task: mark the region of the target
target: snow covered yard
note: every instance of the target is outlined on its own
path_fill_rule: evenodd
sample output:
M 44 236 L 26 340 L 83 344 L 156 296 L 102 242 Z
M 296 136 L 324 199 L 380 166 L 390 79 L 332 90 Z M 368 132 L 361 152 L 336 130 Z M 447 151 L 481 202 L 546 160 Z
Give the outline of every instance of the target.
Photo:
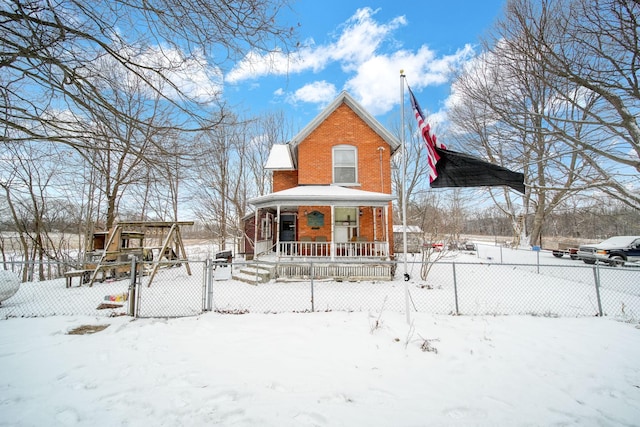
M 356 282 L 317 281 L 314 286 L 315 313 L 292 313 L 309 310 L 309 283 L 274 282 L 256 287 L 227 279 L 214 282 L 213 303 L 222 311 L 251 313 L 242 315 L 198 314 L 203 302 L 202 268 L 193 266 L 193 276 L 187 276 L 183 269 L 170 269 L 158 276 L 151 288 L 140 287 L 159 304 L 141 306 L 142 314 L 167 313 L 192 317 L 169 319 L 110 317 L 93 310 L 106 294 L 127 291 L 127 280 L 66 289 L 62 280 L 25 285 L 1 307 L 9 318 L 0 322 L 0 426 L 115 426 L 233 425 L 238 426 L 429 426 L 539 425 L 622 426 L 640 425 L 640 329 L 636 315 L 628 317 L 629 310 L 640 306 L 635 272 L 606 268 L 598 272 L 603 282 L 602 300 L 607 317 L 592 317 L 597 311 L 592 268 L 582 268 L 580 261 L 558 260 L 546 254 L 485 247 L 478 256 L 456 255 L 456 278 L 461 317 L 447 314 L 454 311 L 452 263 L 435 266 L 426 282 L 418 279 L 418 266 L 410 266 L 412 281 Z M 42 310 L 50 317 L 12 318 L 11 311 L 28 304 L 29 309 Z M 411 297 L 411 322 L 406 322 L 404 292 L 407 283 Z M 498 265 L 498 261 L 521 263 L 517 266 Z M 53 316 L 63 310 L 72 310 L 71 315 Z M 535 314 L 503 316 L 499 313 Z M 47 288 L 46 299 L 37 297 Z
M 117 426 L 233 425 L 238 426 L 399 426 L 568 425 L 595 426 L 637 425 L 640 418 L 640 330 L 637 325 L 603 318 L 553 318 L 522 316 L 452 316 L 414 313 L 408 325 L 403 314 L 384 311 L 380 313 L 346 312 L 226 315 L 208 313 L 195 317 L 165 320 L 74 316 L 7 320 L 0 322 L 0 425 L 15 426 Z M 68 332 L 82 325 L 110 325 L 95 334 L 72 335 Z

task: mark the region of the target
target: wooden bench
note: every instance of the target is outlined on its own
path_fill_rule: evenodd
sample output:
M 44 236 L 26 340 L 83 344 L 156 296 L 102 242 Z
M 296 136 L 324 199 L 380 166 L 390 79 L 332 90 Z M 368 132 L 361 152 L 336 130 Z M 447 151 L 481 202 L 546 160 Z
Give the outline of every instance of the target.
M 79 286 L 81 286 L 83 282 L 83 277 L 85 274 L 89 274 L 93 271 L 91 270 L 71 270 L 64 273 L 64 274 L 66 281 L 66 288 L 68 288 L 72 287 L 72 278 L 75 277 L 80 277 L 80 282 Z

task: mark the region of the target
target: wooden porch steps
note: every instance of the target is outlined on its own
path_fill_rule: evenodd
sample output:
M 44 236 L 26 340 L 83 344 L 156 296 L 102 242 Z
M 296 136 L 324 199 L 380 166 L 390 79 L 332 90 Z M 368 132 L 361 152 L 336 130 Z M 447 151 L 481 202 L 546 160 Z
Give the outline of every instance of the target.
M 255 285 L 268 282 L 275 277 L 276 267 L 273 265 L 261 264 L 256 262 L 247 264 L 240 268 L 235 268 L 232 274 L 232 279 Z

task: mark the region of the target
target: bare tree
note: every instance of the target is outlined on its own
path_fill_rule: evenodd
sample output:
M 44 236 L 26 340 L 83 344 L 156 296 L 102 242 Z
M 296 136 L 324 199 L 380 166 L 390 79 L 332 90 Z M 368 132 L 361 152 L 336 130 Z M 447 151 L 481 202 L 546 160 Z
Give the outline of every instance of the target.
M 591 176 L 585 177 L 591 187 L 616 197 L 636 209 L 640 209 L 640 191 L 638 184 L 640 169 L 640 89 L 639 85 L 640 65 L 639 47 L 640 33 L 640 2 L 628 0 L 545 0 L 537 2 L 522 0 L 513 0 L 508 3 L 505 20 L 500 24 L 498 36 L 507 49 L 518 54 L 517 64 L 528 62 L 537 64 L 529 70 L 532 79 L 541 80 L 553 91 L 554 102 L 565 107 L 556 109 L 547 121 L 548 131 L 560 139 L 572 150 L 579 151 L 589 165 Z
M 408 208 L 412 215 L 411 222 L 421 228 L 423 237 L 423 244 L 421 250 L 421 263 L 420 276 L 422 280 L 426 280 L 434 263 L 449 255 L 459 247 L 461 230 L 466 216 L 463 206 L 467 200 L 462 189 L 455 189 L 447 192 L 435 191 L 417 192 Z
M 223 119 L 228 112 L 219 99 L 223 69 L 234 59 L 250 51 L 287 51 L 294 33 L 292 26 L 280 25 L 277 18 L 289 0 L 228 1 L 170 0 L 99 1 L 77 0 L 44 1 L 10 0 L 0 4 L 0 142 L 12 143 L 40 141 L 59 143 L 74 148 L 80 156 L 71 158 L 67 165 L 79 165 L 75 172 L 85 172 L 86 184 L 78 193 L 85 233 L 90 235 L 95 220 L 102 220 L 105 227 L 111 227 L 118 213 L 119 202 L 136 188 L 142 188 L 144 194 L 139 215 L 144 216 L 153 192 L 167 182 L 171 215 L 177 217 L 181 163 L 186 158 L 187 148 L 177 143 L 176 138 L 184 132 L 210 129 Z M 156 215 L 163 210 L 161 206 L 155 206 Z
M 283 144 L 291 139 L 293 131 L 291 125 L 284 115 L 282 111 L 267 113 L 254 119 L 248 120 L 248 134 L 247 149 L 245 152 L 246 165 L 250 179 L 248 184 L 253 195 L 258 196 L 266 194 L 272 191 L 271 173 L 264 168 L 272 146 L 275 144 Z
M 105 120 L 115 116 L 144 127 L 149 124 L 135 121 L 123 110 L 118 109 L 105 94 L 101 83 L 104 70 L 101 66 L 106 62 L 123 73 L 131 74 L 144 83 L 147 92 L 161 97 L 183 116 L 182 129 L 196 129 L 208 126 L 209 107 L 219 96 L 220 69 L 228 58 L 235 57 L 249 50 L 287 49 L 293 30 L 291 26 L 280 26 L 276 18 L 288 0 L 269 0 L 230 2 L 219 0 L 203 2 L 196 0 L 160 0 L 108 1 L 68 0 L 35 2 L 27 0 L 9 0 L 0 4 L 0 108 L 2 125 L 13 132 L 13 139 L 53 141 L 88 148 L 91 141 L 86 139 L 86 131 L 75 126 L 76 120 L 67 121 L 61 111 L 67 110 L 73 114 Z M 191 75 L 195 71 L 199 74 L 198 85 Z
M 43 147 L 35 143 L 7 143 L 2 146 L 4 160 L 0 165 L 0 186 L 4 191 L 4 201 L 7 206 L 13 229 L 17 236 L 21 247 L 20 257 L 27 267 L 22 272 L 22 281 L 31 280 L 35 271 L 39 280 L 45 280 L 45 267 L 46 261 L 59 259 L 58 245 L 60 240 L 52 236 L 58 214 L 59 202 L 55 202 L 58 189 L 63 181 L 62 165 L 63 154 L 51 146 Z
M 198 198 L 199 202 L 194 211 L 197 216 L 217 238 L 220 247 L 224 248 L 229 237 L 243 235 L 242 219 L 247 212 L 247 199 L 251 196 L 265 194 L 271 190 L 270 172 L 264 169 L 270 149 L 274 144 L 285 142 L 290 136 L 290 130 L 286 120 L 280 111 L 245 120 L 231 120 L 232 115 L 227 115 L 225 121 L 211 131 L 205 132 L 198 138 L 197 150 L 202 153 L 197 162 L 197 175 L 194 180 L 196 186 L 190 190 Z
M 585 150 L 583 144 L 599 144 L 604 134 L 600 126 L 596 126 L 593 119 L 602 107 L 601 96 L 592 91 L 586 91 L 547 65 L 544 51 L 540 46 L 541 41 L 555 39 L 559 44 L 567 29 L 558 27 L 564 16 L 571 10 L 567 2 L 543 2 L 539 4 L 524 0 L 515 0 L 510 2 L 504 19 L 497 24 L 494 39 L 486 44 L 486 51 L 453 83 L 460 100 L 452 110 L 451 117 L 457 128 L 458 139 L 479 152 L 491 162 L 508 166 L 516 165 L 525 173 L 528 190 L 521 204 L 506 190 L 498 198 L 491 192 L 504 214 L 511 219 L 515 238 L 526 233 L 530 244 L 539 244 L 546 218 L 565 200 L 577 192 L 603 187 L 613 177 L 610 173 L 604 182 L 602 172 L 611 164 L 612 155 L 605 159 L 594 150 Z M 530 213 L 529 230 L 524 230 L 523 215 Z M 605 191 L 610 193 L 614 186 Z
M 197 164 L 197 172 L 193 192 L 200 201 L 194 209 L 195 215 L 207 226 L 208 230 L 217 238 L 219 247 L 224 250 L 228 236 L 236 234 L 243 214 L 246 198 L 245 157 L 242 152 L 245 148 L 246 129 L 243 123 L 227 121 L 214 129 L 203 133 L 197 141 L 199 149 L 202 154 Z
M 147 165 L 145 161 L 151 152 L 155 136 L 152 132 L 159 128 L 154 126 L 140 127 L 136 124 L 145 120 L 152 122 L 161 112 L 157 111 L 159 104 L 153 103 L 150 108 L 146 99 L 135 81 L 132 85 L 123 88 L 117 78 L 112 78 L 111 83 L 111 102 L 122 110 L 128 111 L 127 116 L 115 115 L 108 120 L 104 120 L 100 117 L 94 117 L 91 127 L 94 135 L 93 145 L 92 149 L 79 149 L 79 151 L 98 173 L 98 182 L 106 203 L 106 207 L 103 218 L 106 229 L 110 229 L 115 222 L 118 214 L 118 205 L 127 188 L 138 183 L 144 179 Z

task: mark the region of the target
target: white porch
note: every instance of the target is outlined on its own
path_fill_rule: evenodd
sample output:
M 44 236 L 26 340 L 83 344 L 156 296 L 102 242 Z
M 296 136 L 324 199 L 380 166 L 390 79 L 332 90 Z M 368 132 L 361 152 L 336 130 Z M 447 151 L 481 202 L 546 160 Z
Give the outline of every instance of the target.
M 365 191 L 331 185 L 297 186 L 247 201 L 256 208 L 253 227 L 255 231 L 254 260 L 275 259 L 278 264 L 278 277 L 300 277 L 310 275 L 325 277 L 366 277 L 381 278 L 390 276 L 390 266 L 373 267 L 373 263 L 381 263 L 391 260 L 392 250 L 391 201 L 395 198 L 389 194 Z M 311 273 L 310 264 L 314 266 Z
M 393 239 L 390 222 L 390 202 L 395 198 L 389 194 L 365 191 L 332 185 L 312 185 L 295 187 L 249 200 L 248 203 L 255 206 L 254 225 L 255 234 L 254 247 L 255 258 L 262 256 L 275 254 L 277 258 L 284 257 L 319 257 L 334 260 L 338 258 L 374 258 L 389 260 L 391 255 L 391 243 Z M 322 224 L 328 232 L 323 236 L 308 237 L 298 240 L 294 238 L 283 238 L 281 228 L 283 217 L 296 215 L 299 206 L 322 206 L 330 208 L 329 224 Z M 368 210 L 373 223 L 371 227 L 373 235 L 365 238 L 356 233 L 352 234 L 360 225 L 357 220 L 364 210 Z M 349 218 L 341 218 L 340 211 L 349 208 L 354 209 L 354 214 Z M 274 212 L 272 216 L 262 217 L 259 212 L 266 209 Z

